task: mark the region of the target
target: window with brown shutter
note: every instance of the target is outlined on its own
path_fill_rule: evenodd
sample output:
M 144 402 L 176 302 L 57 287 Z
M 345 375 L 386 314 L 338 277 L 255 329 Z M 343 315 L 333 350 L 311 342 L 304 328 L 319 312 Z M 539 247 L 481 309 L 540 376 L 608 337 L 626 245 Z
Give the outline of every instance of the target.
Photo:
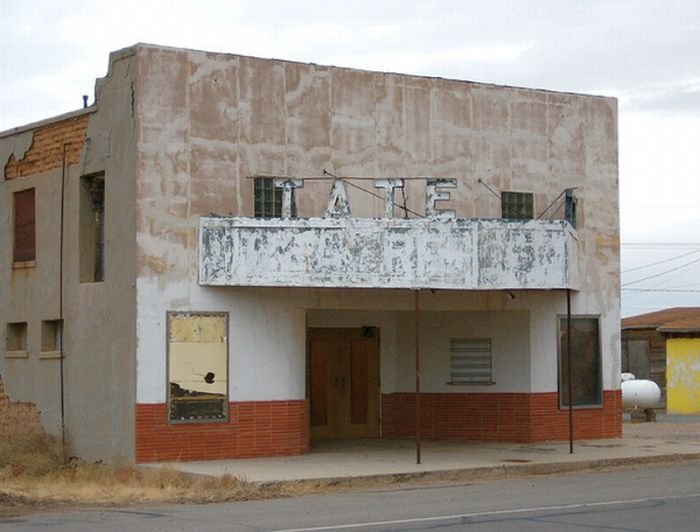
M 35 188 L 14 192 L 14 237 L 13 260 L 16 263 L 34 261 L 36 256 L 35 233 Z

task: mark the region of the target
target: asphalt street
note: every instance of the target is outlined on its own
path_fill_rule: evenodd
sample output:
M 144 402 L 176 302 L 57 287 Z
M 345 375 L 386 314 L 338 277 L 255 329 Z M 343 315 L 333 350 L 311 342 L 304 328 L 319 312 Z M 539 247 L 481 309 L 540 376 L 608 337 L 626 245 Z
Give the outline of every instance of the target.
M 700 519 L 700 463 L 661 467 L 646 467 L 604 472 L 523 478 L 456 485 L 327 494 L 284 499 L 223 504 L 91 509 L 27 514 L 0 520 L 0 531 L 23 531 L 49 529 L 53 531 L 177 531 L 368 530 L 384 531 L 405 530 L 473 530 L 477 531 L 544 530 L 571 531 L 578 530 L 655 531 L 698 530 Z

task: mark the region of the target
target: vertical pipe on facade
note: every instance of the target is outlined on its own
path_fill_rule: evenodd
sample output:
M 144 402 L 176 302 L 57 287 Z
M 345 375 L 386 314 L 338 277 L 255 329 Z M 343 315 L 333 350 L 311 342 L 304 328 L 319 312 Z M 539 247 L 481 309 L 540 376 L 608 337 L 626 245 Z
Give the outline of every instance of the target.
M 572 376 L 572 330 L 571 307 L 571 290 L 567 288 L 567 369 L 568 391 L 569 445 L 569 450 L 570 454 L 573 454 L 573 407 Z
M 64 333 L 63 310 L 63 280 L 64 230 L 65 178 L 66 180 L 66 158 L 68 143 L 63 143 L 61 183 L 60 229 L 59 252 L 59 361 L 60 383 L 60 407 L 61 429 L 62 452 L 64 463 L 66 460 L 65 416 L 64 370 Z
M 419 317 L 420 313 L 419 308 L 419 298 L 420 290 L 416 288 L 414 299 L 415 303 L 414 308 L 415 345 L 416 386 L 416 463 L 421 465 L 421 424 L 420 419 L 421 409 L 420 400 L 421 378 L 420 355 L 420 339 L 419 328 L 420 322 Z

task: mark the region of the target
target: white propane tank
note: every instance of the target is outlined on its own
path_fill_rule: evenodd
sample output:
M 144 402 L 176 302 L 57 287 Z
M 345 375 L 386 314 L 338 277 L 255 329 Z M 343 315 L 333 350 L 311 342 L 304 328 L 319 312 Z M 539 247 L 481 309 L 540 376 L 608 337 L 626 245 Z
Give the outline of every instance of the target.
M 660 400 L 661 395 L 661 391 L 659 387 L 654 381 L 641 379 L 639 380 L 626 380 L 621 383 L 622 403 L 623 408 L 635 408 L 644 409 L 653 408 L 657 406 Z

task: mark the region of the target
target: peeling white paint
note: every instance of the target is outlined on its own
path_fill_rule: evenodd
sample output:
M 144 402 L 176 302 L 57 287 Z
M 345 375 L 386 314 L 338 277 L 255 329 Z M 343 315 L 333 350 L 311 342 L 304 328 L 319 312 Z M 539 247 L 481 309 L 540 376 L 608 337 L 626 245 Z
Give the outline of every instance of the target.
M 227 286 L 274 286 L 467 289 L 481 290 L 578 288 L 577 243 L 574 231 L 567 222 L 534 220 L 525 222 L 497 220 L 464 220 L 329 218 L 291 219 L 210 218 L 200 219 L 199 280 L 200 285 Z

